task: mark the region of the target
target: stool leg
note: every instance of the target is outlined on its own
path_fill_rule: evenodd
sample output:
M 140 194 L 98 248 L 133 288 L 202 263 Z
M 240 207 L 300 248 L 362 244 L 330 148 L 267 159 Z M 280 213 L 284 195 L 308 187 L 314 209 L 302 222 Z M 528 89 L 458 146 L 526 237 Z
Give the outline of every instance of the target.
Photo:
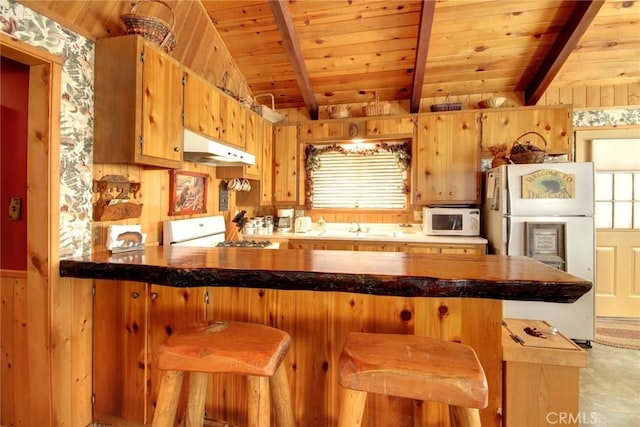
M 186 427 L 202 427 L 204 423 L 204 411 L 207 387 L 208 374 L 199 372 L 191 372 L 189 376 L 189 391 Z
M 339 413 L 338 427 L 357 427 L 361 426 L 366 401 L 367 393 L 362 391 L 347 389 L 342 388 L 342 396 Z
M 450 421 L 451 427 L 481 427 L 479 410 L 474 408 L 461 407 L 457 406 L 450 406 L 449 411 Z
M 269 377 L 253 376 L 249 375 L 248 378 L 248 427 L 266 427 L 270 425 L 269 383 Z
M 280 427 L 295 427 L 295 420 L 292 405 L 289 384 L 287 378 L 285 365 L 281 363 L 274 374 L 270 379 L 270 387 L 273 404 L 276 414 L 276 424 Z
M 166 371 L 162 378 L 157 402 L 152 423 L 152 427 L 172 427 L 174 422 L 184 376 L 184 371 Z

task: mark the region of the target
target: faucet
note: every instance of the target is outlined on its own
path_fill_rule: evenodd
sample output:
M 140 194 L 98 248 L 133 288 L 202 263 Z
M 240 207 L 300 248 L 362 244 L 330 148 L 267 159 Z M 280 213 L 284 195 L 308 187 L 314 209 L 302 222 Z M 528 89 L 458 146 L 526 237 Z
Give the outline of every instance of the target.
M 360 225 L 357 221 L 353 220 L 351 224 L 350 232 L 359 232 L 363 231 L 360 226 Z

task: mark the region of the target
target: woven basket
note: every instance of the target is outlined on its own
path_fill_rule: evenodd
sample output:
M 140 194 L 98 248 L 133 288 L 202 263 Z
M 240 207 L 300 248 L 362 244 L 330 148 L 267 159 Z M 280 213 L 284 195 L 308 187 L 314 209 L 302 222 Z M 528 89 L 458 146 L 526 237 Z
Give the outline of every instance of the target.
M 130 13 L 121 15 L 120 19 L 124 25 L 128 34 L 133 34 L 138 35 L 151 42 L 155 43 L 169 53 L 175 49 L 177 42 L 173 30 L 175 22 L 175 16 L 171 6 L 161 0 L 139 0 L 132 8 Z M 138 12 L 138 7 L 144 3 L 158 3 L 163 5 L 171 12 L 171 23 L 168 23 L 163 19 L 153 16 L 143 14 Z
M 275 102 L 273 94 L 269 93 L 262 94 L 254 96 L 254 102 L 252 108 L 253 112 L 254 111 L 267 120 L 273 123 L 278 123 L 283 121 L 287 118 L 285 116 L 275 110 Z M 257 100 L 262 97 L 270 97 L 271 101 L 271 109 L 267 106 L 259 104 Z
M 374 94 L 375 98 L 372 104 L 367 105 L 363 107 L 363 112 L 364 116 L 378 116 L 389 115 L 391 107 L 390 103 L 386 102 L 382 103 L 379 103 L 379 99 L 376 91 Z
M 519 136 L 513 143 L 509 157 L 510 161 L 516 164 L 528 164 L 543 163 L 546 153 L 547 140 L 540 133 L 533 131 L 529 131 Z M 523 143 L 519 141 L 523 137 L 530 134 L 533 134 L 541 138 L 544 143 L 544 149 L 540 150 L 537 146 L 533 145 L 530 141 Z
M 331 119 L 338 119 L 345 118 L 349 117 L 350 113 L 350 106 L 340 105 L 338 106 L 331 106 L 327 107 L 328 114 Z

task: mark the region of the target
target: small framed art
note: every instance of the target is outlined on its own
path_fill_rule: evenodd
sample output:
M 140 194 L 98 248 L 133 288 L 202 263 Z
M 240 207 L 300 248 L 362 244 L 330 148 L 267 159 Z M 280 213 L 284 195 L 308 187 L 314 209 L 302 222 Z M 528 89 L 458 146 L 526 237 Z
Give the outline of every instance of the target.
M 566 271 L 565 223 L 547 223 L 525 222 L 525 230 L 526 242 L 525 247 L 527 256 L 531 257 L 559 269 Z
M 209 175 L 195 172 L 182 171 L 170 170 L 170 198 L 169 215 L 182 215 L 206 213 L 207 199 L 207 190 Z

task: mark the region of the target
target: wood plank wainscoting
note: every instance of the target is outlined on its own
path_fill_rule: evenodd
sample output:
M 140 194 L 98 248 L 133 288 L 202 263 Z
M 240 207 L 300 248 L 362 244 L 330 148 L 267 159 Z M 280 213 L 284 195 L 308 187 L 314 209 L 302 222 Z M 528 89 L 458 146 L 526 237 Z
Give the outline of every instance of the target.
M 152 418 L 162 373 L 154 367 L 153 357 L 158 347 L 172 332 L 198 319 L 232 320 L 254 322 L 282 329 L 291 334 L 292 346 L 284 361 L 291 388 L 294 411 L 298 425 L 324 427 L 336 425 L 339 405 L 338 360 L 341 349 L 349 332 L 403 333 L 439 337 L 454 341 L 461 341 L 475 348 L 487 374 L 490 393 L 488 408 L 481 411 L 483 426 L 499 426 L 502 389 L 502 375 L 500 341 L 502 301 L 473 298 L 411 298 L 336 292 L 322 292 L 228 287 L 178 288 L 126 281 L 96 280 L 94 363 L 95 421 L 110 422 L 116 419 L 148 424 Z M 368 404 L 363 426 L 412 426 L 415 418 L 431 422 L 423 425 L 444 425 L 448 409 L 445 405 L 384 396 L 372 396 Z M 242 376 L 216 376 L 211 379 L 206 405 L 208 418 L 227 421 L 235 425 L 246 425 L 246 381 Z M 209 303 L 204 303 L 206 293 Z

